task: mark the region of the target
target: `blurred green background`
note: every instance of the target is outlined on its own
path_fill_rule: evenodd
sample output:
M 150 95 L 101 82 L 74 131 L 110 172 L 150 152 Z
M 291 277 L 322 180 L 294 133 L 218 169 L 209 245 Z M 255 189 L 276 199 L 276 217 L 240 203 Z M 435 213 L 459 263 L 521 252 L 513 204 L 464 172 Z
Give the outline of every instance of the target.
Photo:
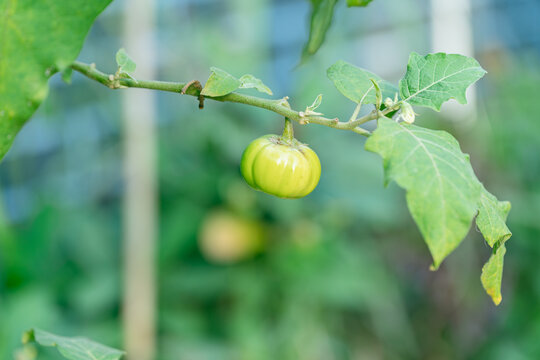
M 302 200 L 283 200 L 250 190 L 241 177 L 238 166 L 243 149 L 254 137 L 281 131 L 282 121 L 276 114 L 248 106 L 207 101 L 202 112 L 194 99 L 166 93 L 156 94 L 158 107 L 159 236 L 154 240 L 157 253 L 157 360 L 281 359 L 502 359 L 540 359 L 540 118 L 540 5 L 537 1 L 485 0 L 472 2 L 475 56 L 489 73 L 477 86 L 476 114 L 456 119 L 448 108 L 439 115 L 422 111 L 416 122 L 422 126 L 447 129 L 460 141 L 481 181 L 502 200 L 510 200 L 513 206 L 508 222 L 514 235 L 507 245 L 502 304 L 496 308 L 482 289 L 478 276 L 491 251 L 475 228 L 437 272 L 429 272 L 430 255 L 406 208 L 403 191 L 393 184 L 384 189 L 381 158 L 363 150 L 364 137 L 313 125 L 296 127 L 296 136 L 317 151 L 324 169 L 319 187 Z M 34 326 L 65 335 L 82 335 L 122 348 L 122 200 L 123 196 L 121 94 L 75 74 L 71 86 L 54 77 L 49 97 L 19 136 L 0 168 L 2 206 L 0 214 L 0 359 L 12 359 L 23 331 Z M 322 113 L 346 119 L 355 105 L 340 95 L 325 77 L 326 68 L 341 58 L 396 82 L 404 72 L 409 52 L 430 53 L 430 2 L 418 0 L 375 0 L 367 9 L 347 8 L 340 2 L 325 44 L 314 58 L 296 69 L 307 36 L 309 5 L 305 0 L 171 0 L 157 2 L 156 37 L 159 79 L 183 81 L 208 78 L 210 66 L 218 66 L 237 76 L 248 72 L 260 78 L 280 97 L 288 95 L 293 108 L 302 109 L 323 92 Z M 120 24 L 126 4 L 117 0 L 97 20 L 79 58 L 110 72 L 115 71 L 114 52 L 123 45 Z M 55 352 L 42 352 L 39 359 L 58 359 Z

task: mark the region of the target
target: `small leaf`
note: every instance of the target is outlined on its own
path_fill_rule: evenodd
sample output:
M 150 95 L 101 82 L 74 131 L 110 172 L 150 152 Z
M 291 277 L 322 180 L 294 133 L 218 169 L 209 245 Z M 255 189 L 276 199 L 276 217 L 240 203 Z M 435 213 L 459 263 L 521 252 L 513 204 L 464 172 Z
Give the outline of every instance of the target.
M 368 104 L 375 104 L 377 100 L 375 87 L 372 82 L 372 79 L 378 82 L 382 92 L 383 98 L 389 97 L 394 98 L 396 93 L 398 93 L 398 89 L 387 81 L 383 80 L 378 76 L 366 70 L 357 67 L 344 61 L 340 60 L 331 66 L 327 71 L 328 78 L 333 82 L 336 87 L 344 96 L 357 103 Z
M 407 124 L 399 124 L 389 118 L 380 118 L 378 127 L 364 145 L 367 150 L 378 153 L 383 158 L 386 183 L 390 180 L 394 180 L 407 191 L 406 195 L 408 207 L 426 242 L 434 259 L 433 268 L 437 269 L 446 256 L 458 246 L 467 234 L 473 218 L 476 214 L 482 188 L 475 175 L 470 164 L 468 155 L 463 154 L 456 140 L 449 134 L 443 131 L 436 131 Z
M 211 68 L 212 73 L 209 78 L 201 92 L 201 95 L 215 97 L 226 95 L 234 91 L 239 88 L 242 84 L 240 80 L 231 75 L 225 71 L 215 67 Z
M 507 201 L 498 201 L 496 197 L 483 188 L 480 199 L 479 206 L 479 212 L 475 222 L 483 235 L 486 241 L 492 248 L 507 241 L 512 235 L 512 234 L 506 224 L 506 220 L 512 205 Z
M 316 53 L 323 43 L 327 32 L 331 24 L 335 6 L 338 0 L 311 0 L 312 6 L 310 29 L 309 37 L 302 54 L 302 62 L 303 62 Z
M 486 72 L 475 59 L 461 55 L 440 53 L 433 54 L 429 54 L 423 57 L 418 54 L 413 52 L 410 56 L 405 76 L 402 78 L 399 85 L 401 98 L 413 105 L 428 107 L 440 112 L 441 105 L 449 99 L 455 99 L 462 104 L 466 104 L 466 89 L 471 85 L 484 76 Z
M 322 115 L 322 113 L 317 112 L 313 111 L 316 109 L 321 105 L 322 101 L 322 94 L 319 94 L 314 101 L 311 106 L 307 106 L 305 111 L 299 113 L 301 117 L 317 115 Z
M 415 123 L 414 122 L 417 114 L 414 111 L 414 110 L 410 104 L 406 102 L 403 102 L 401 106 L 401 111 L 398 120 L 401 119 L 405 122 L 409 124 Z
M 119 73 L 132 73 L 134 72 L 136 68 L 136 64 L 132 59 L 127 53 L 124 48 L 122 48 L 117 51 L 116 56 L 116 61 L 119 69 Z
M 366 6 L 374 0 L 347 0 L 347 6 L 350 7 L 356 6 L 360 7 L 364 7 Z
M 382 104 L 382 92 L 380 87 L 378 83 L 375 79 L 371 78 L 370 79 L 371 83 L 372 82 L 374 88 L 376 100 L 376 108 L 379 110 Z
M 240 88 L 254 88 L 260 92 L 267 93 L 265 94 L 273 95 L 272 91 L 259 79 L 250 74 L 246 74 L 241 77 L 240 80 L 241 83 Z
M 23 335 L 23 341 L 25 342 L 34 341 L 42 346 L 51 347 L 56 347 L 61 355 L 67 359 L 72 360 L 94 360 L 98 359 L 103 360 L 118 360 L 122 358 L 125 352 L 103 345 L 83 337 L 65 337 L 57 335 L 37 329 L 31 329 Z
M 504 262 L 504 257 L 506 250 L 504 243 L 503 243 L 493 252 L 488 261 L 482 268 L 481 281 L 483 286 L 486 291 L 491 297 L 495 305 L 499 305 L 502 300 L 501 289 L 503 268 Z

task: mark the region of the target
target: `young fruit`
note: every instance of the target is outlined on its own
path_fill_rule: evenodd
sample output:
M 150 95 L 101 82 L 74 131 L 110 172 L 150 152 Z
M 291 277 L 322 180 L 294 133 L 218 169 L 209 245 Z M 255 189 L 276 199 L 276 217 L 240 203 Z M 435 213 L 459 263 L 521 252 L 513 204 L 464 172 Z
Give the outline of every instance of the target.
M 291 199 L 304 197 L 313 191 L 319 182 L 321 171 L 320 161 L 315 152 L 306 145 L 299 142 L 292 137 L 292 125 L 288 122 L 283 136 L 273 135 L 265 135 L 251 142 L 244 151 L 241 162 L 241 172 L 247 183 L 253 188 L 278 197 Z

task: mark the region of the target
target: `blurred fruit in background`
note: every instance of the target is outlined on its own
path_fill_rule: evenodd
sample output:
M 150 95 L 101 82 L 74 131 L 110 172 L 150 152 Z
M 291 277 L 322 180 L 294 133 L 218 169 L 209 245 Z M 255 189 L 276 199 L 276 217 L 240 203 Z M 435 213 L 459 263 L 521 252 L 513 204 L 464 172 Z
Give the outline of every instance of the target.
M 265 233 L 262 224 L 256 221 L 244 218 L 230 211 L 222 209 L 215 209 L 210 211 L 206 214 L 199 230 L 198 241 L 200 249 L 205 258 L 211 262 L 222 264 L 232 264 L 252 257 L 263 249 Z

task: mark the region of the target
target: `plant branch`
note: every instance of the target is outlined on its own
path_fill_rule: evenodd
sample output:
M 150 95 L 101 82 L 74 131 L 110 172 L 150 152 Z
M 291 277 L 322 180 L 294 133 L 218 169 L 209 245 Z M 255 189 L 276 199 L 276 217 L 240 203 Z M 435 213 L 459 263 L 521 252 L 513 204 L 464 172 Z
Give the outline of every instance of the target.
M 320 116 L 309 115 L 309 116 L 302 115 L 297 111 L 291 109 L 287 102 L 287 98 L 279 99 L 266 99 L 234 92 L 223 96 L 215 97 L 206 96 L 203 98 L 224 102 L 240 103 L 266 109 L 302 124 L 308 124 L 310 123 L 322 125 L 341 130 L 349 130 L 367 137 L 371 135 L 369 131 L 360 127 L 361 124 L 387 114 L 389 109 L 382 112 L 374 111 L 364 116 L 353 121 L 340 122 L 338 118 L 328 118 Z M 112 74 L 107 74 L 102 72 L 96 68 L 95 64 L 87 64 L 76 61 L 70 66 L 76 71 L 112 89 L 127 88 L 141 88 L 171 92 L 200 97 L 201 87 L 193 86 L 189 83 L 158 81 L 138 80 L 127 78 L 120 78 Z

